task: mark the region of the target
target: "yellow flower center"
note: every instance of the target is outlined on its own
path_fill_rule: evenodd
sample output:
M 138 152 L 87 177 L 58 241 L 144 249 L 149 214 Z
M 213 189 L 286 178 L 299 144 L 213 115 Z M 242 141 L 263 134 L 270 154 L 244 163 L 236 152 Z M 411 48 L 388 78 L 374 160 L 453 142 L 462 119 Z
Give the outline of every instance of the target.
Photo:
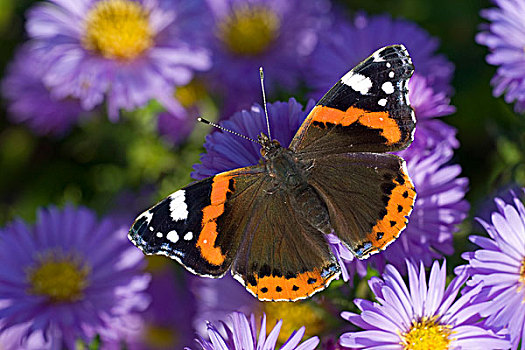
M 145 336 L 145 341 L 147 345 L 151 346 L 151 348 L 172 348 L 177 344 L 178 336 L 174 329 L 160 326 L 149 325 L 146 329 Z
M 85 30 L 83 40 L 83 46 L 87 49 L 95 52 L 107 58 L 122 60 L 131 60 L 138 56 L 153 45 L 153 34 L 149 24 L 149 14 L 139 3 L 127 0 L 103 0 L 96 3 L 89 12 L 85 24 Z
M 87 286 L 87 277 L 89 273 L 88 267 L 82 264 L 76 259 L 70 256 L 65 256 L 54 254 L 47 254 L 41 258 L 37 265 L 28 269 L 27 274 L 27 278 L 30 284 L 30 293 L 38 295 L 46 296 L 53 302 L 69 302 L 76 301 L 82 298 L 83 292 Z
M 447 350 L 451 340 L 449 337 L 452 333 L 451 326 L 447 325 L 441 325 L 435 321 L 435 318 L 424 318 L 420 321 L 414 322 L 411 329 L 401 336 L 403 340 L 400 344 L 404 346 L 403 350 Z
M 279 35 L 280 19 L 274 11 L 262 5 L 243 5 L 231 11 L 233 13 L 221 22 L 218 27 L 219 37 L 230 51 L 236 54 L 244 56 L 255 56 L 267 50 Z
M 283 323 L 278 338 L 278 342 L 282 344 L 289 338 L 293 331 L 297 330 L 303 326 L 305 326 L 305 336 L 309 337 L 320 334 L 324 330 L 325 326 L 323 311 L 319 308 L 315 307 L 312 303 L 304 301 L 295 303 L 285 302 L 280 302 L 264 303 L 264 310 L 267 316 L 267 320 L 277 320 L 282 319 Z M 272 329 L 274 325 L 268 323 L 267 328 L 268 334 Z
M 201 82 L 196 80 L 192 80 L 189 84 L 185 85 L 186 86 L 177 87 L 175 91 L 175 98 L 186 108 L 192 107 L 198 102 L 205 98 L 206 94 L 207 94 L 205 86 Z

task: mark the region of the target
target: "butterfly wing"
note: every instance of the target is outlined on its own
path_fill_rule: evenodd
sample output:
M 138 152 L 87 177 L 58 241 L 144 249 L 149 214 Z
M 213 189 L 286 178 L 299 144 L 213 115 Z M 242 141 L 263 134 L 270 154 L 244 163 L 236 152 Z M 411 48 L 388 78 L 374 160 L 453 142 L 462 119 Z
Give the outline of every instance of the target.
M 177 261 L 193 273 L 204 276 L 217 277 L 224 275 L 231 265 L 241 239 L 238 228 L 247 224 L 248 218 L 244 212 L 254 199 L 252 194 L 257 193 L 263 179 L 264 167 L 254 166 L 230 171 L 193 183 L 174 193 L 137 217 L 129 232 L 128 238 L 147 255 L 165 255 Z
M 356 153 L 336 154 L 316 159 L 309 178 L 309 182 L 318 192 L 328 208 L 331 225 L 339 239 L 360 259 L 365 259 L 371 255 L 384 249 L 398 237 L 401 231 L 405 228 L 415 200 L 416 194 L 414 187 L 407 173 L 405 161 L 399 157 L 391 154 Z
M 404 149 L 411 143 L 415 126 L 415 119 L 413 111 L 409 105 L 407 95 L 407 83 L 413 72 L 413 65 L 406 49 L 401 45 L 394 45 L 380 49 L 358 65 L 344 76 L 322 97 L 308 116 L 296 134 L 289 147 L 293 151 L 299 153 L 307 152 L 318 157 L 329 154 L 353 152 L 386 152 Z
M 315 188 L 327 206 L 332 227 L 337 235 L 358 258 L 363 259 L 384 249 L 397 238 L 406 225 L 408 216 L 412 209 L 416 194 L 406 169 L 404 160 L 394 155 L 383 153 L 404 149 L 411 143 L 415 126 L 414 113 L 408 102 L 407 82 L 413 73 L 413 65 L 406 49 L 401 45 L 393 45 L 378 50 L 341 78 L 316 105 L 298 131 L 289 147 L 296 152 L 298 157 L 307 163 L 312 162 L 308 183 Z
M 306 298 L 323 289 L 335 278 L 339 276 L 340 269 L 325 239 L 324 234 L 309 224 L 296 210 L 292 204 L 293 200 L 286 191 L 276 191 L 268 194 L 264 192 L 250 214 L 251 219 L 245 230 L 245 238 L 240 244 L 237 256 L 232 268 L 232 275 L 248 288 L 246 289 L 260 300 L 271 301 L 283 300 L 288 301 L 293 301 Z

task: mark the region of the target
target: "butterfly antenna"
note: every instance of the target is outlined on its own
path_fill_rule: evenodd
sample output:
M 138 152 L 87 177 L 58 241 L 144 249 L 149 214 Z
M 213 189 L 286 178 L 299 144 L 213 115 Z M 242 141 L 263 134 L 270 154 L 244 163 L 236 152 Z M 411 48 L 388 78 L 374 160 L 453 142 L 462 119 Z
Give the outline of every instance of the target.
M 263 67 L 260 67 L 259 72 L 260 70 L 260 79 L 262 91 L 263 101 L 264 108 L 266 120 L 268 131 L 268 137 L 271 141 L 272 140 L 271 136 L 269 119 L 267 109 L 267 104 L 265 91 L 264 82 L 264 76 Z
M 228 132 L 232 134 L 240 137 L 255 143 L 260 144 L 260 142 L 247 136 L 241 134 L 232 130 L 225 128 L 213 122 L 212 122 L 200 117 L 198 117 L 197 120 L 198 121 L 208 125 L 210 125 L 223 131 Z

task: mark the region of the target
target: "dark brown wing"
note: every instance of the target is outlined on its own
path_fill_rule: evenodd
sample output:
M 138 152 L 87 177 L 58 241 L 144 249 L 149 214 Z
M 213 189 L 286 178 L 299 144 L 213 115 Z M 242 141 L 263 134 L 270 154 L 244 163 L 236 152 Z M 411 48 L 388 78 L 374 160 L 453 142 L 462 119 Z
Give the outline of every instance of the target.
M 244 239 L 239 247 L 237 256 L 232 268 L 232 274 L 258 299 L 275 301 L 280 300 L 293 301 L 305 298 L 325 288 L 335 278 L 339 275 L 340 269 L 322 233 L 306 222 L 304 218 L 300 217 L 290 204 L 291 200 L 286 192 L 273 192 L 256 197 L 261 200 L 255 205 L 250 215 L 248 226 L 244 227 Z
M 240 228 L 246 226 L 249 219 L 245 212 L 255 200 L 254 196 L 263 182 L 265 171 L 264 167 L 254 166 L 226 172 L 191 184 L 169 196 L 145 212 L 138 216 L 130 230 L 128 238 L 146 254 L 164 255 L 176 260 L 192 273 L 209 277 L 220 277 L 228 271 L 237 252 L 237 248 L 242 238 Z
M 402 230 L 406 227 L 408 216 L 412 210 L 416 194 L 412 183 L 407 173 L 404 160 L 391 154 L 357 153 L 331 155 L 316 159 L 312 168 L 309 182 L 318 192 L 325 202 L 329 212 L 331 225 L 337 235 L 359 259 L 363 259 L 384 249 L 397 238 Z
M 386 152 L 404 149 L 411 143 L 415 126 L 414 112 L 409 105 L 407 97 L 407 83 L 414 69 L 407 51 L 401 44 L 380 49 L 349 72 L 327 92 L 310 113 L 296 134 L 289 147 L 293 151 L 299 153 L 309 152 L 319 157 L 326 154 L 354 152 Z

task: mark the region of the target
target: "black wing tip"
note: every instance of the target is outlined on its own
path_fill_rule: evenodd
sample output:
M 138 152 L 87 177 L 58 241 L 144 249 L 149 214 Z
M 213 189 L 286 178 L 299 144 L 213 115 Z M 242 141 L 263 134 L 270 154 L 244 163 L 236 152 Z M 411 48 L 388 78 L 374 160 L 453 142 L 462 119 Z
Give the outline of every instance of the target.
M 375 51 L 366 61 L 370 60 L 370 59 L 374 62 L 394 62 L 399 61 L 403 67 L 405 67 L 406 71 L 403 75 L 408 78 L 412 76 L 414 70 L 414 66 L 410 55 L 406 47 L 402 44 L 395 44 L 393 45 L 385 46 Z

